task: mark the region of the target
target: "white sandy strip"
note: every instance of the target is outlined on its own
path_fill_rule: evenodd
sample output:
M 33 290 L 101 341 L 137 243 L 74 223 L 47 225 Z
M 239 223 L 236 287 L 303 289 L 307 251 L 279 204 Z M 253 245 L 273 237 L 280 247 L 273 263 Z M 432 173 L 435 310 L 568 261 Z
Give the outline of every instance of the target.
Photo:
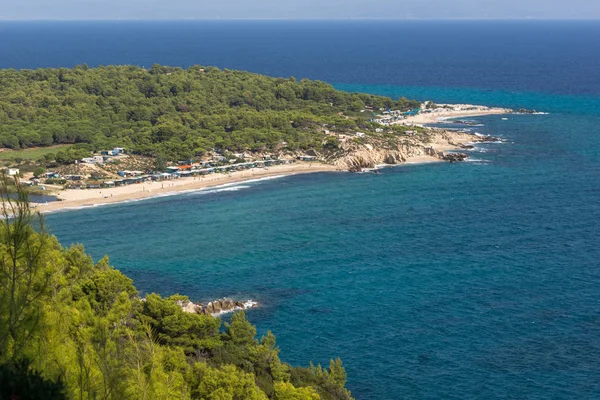
M 415 125 L 420 125 L 441 122 L 448 119 L 492 115 L 498 115 L 510 113 L 513 111 L 509 109 L 499 108 L 490 108 L 488 109 L 461 111 L 446 111 L 427 113 L 423 113 L 415 115 L 394 123 L 394 124 Z
M 76 209 L 114 203 L 127 202 L 149 198 L 165 196 L 208 188 L 225 187 L 235 184 L 254 181 L 265 178 L 316 172 L 335 171 L 335 167 L 329 165 L 316 163 L 299 163 L 233 172 L 229 174 L 213 174 L 196 178 L 184 178 L 160 182 L 148 182 L 112 188 L 94 189 L 70 189 L 58 191 L 57 197 L 63 200 L 44 204 L 38 204 L 37 209 L 43 213 L 52 211 Z M 233 188 L 229 190 L 238 190 Z

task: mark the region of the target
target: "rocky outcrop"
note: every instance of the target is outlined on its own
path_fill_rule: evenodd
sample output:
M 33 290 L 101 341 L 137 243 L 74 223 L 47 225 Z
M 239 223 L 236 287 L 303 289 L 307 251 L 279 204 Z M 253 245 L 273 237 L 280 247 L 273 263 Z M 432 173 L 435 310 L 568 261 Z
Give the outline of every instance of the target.
M 427 155 L 433 155 L 425 146 L 419 145 L 404 145 L 400 146 L 396 149 L 374 149 L 373 146 L 364 145 L 351 150 L 342 157 L 334 160 L 334 165 L 339 168 L 354 172 L 359 172 L 365 169 L 374 168 L 378 165 L 385 164 L 390 164 L 390 165 L 402 163 L 411 157 Z
M 467 157 L 468 159 L 468 155 L 463 153 L 442 153 L 441 157 L 439 157 L 443 160 L 451 162 L 459 162 L 464 161 Z
M 238 301 L 228 298 L 224 298 L 209 302 L 205 305 L 201 303 L 194 303 L 190 301 L 178 301 L 177 303 L 185 312 L 208 315 L 212 315 L 214 316 L 239 310 L 243 310 L 257 307 L 258 303 L 252 300 Z
M 345 141 L 336 152 L 322 157 L 323 161 L 331 163 L 341 170 L 347 170 L 351 172 L 361 172 L 383 164 L 391 165 L 399 164 L 418 157 L 427 156 L 450 162 L 464 161 L 468 155 L 461 153 L 447 153 L 448 150 L 464 149 L 468 150 L 474 148 L 473 143 L 502 141 L 496 137 L 469 133 L 462 131 L 453 131 L 436 128 L 429 128 L 417 135 L 391 137 L 368 137 L 369 142 L 365 143 L 366 138 L 362 142 L 350 141 Z
M 523 108 L 519 108 L 516 112 L 518 114 L 534 114 L 538 112 L 535 110 L 531 110 Z

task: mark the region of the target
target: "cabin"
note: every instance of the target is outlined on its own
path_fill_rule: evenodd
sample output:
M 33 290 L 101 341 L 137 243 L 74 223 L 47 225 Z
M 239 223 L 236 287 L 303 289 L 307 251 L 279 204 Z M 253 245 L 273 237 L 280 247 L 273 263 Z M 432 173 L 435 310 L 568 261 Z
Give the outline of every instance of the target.
M 84 188 L 84 183 L 80 181 L 73 181 L 75 182 L 70 182 L 66 185 L 67 189 L 81 189 L 83 186 Z
M 93 164 L 102 164 L 104 161 L 104 157 L 102 156 L 94 156 L 90 157 L 82 158 L 81 161 L 82 163 Z
M 103 188 L 110 188 L 115 187 L 115 182 L 113 181 L 106 181 L 101 184 L 102 189 Z
M 47 179 L 58 179 L 61 177 L 59 173 L 55 172 L 48 172 L 44 173 L 43 177 Z
M 18 176 L 20 172 L 21 171 L 17 168 L 8 168 L 6 171 L 6 173 L 10 176 Z
M 314 156 L 302 155 L 304 156 L 298 156 L 297 159 L 301 161 L 313 161 L 317 158 Z
M 95 181 L 91 181 L 86 184 L 86 188 L 91 189 L 96 189 L 101 188 L 101 182 Z
M 157 178 L 157 180 L 169 180 L 173 178 L 172 174 L 168 173 L 162 173 L 155 175 Z
M 143 175 L 143 171 L 135 171 L 124 170 L 122 171 L 117 172 L 118 176 L 125 177 L 138 176 Z

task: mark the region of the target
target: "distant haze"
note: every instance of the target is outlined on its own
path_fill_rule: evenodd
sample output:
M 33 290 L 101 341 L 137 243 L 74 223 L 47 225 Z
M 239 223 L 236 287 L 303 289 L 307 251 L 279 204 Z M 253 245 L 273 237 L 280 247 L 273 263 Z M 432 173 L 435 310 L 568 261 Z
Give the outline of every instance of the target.
M 77 20 L 98 19 L 243 19 L 277 18 L 286 19 L 319 19 L 358 18 L 391 19 L 522 19 L 526 18 L 545 19 L 600 19 L 600 0 L 389 0 L 372 1 L 368 0 L 229 0 L 225 1 L 205 0 L 9 0 L 1 0 L 0 19 L 9 20 L 53 19 Z

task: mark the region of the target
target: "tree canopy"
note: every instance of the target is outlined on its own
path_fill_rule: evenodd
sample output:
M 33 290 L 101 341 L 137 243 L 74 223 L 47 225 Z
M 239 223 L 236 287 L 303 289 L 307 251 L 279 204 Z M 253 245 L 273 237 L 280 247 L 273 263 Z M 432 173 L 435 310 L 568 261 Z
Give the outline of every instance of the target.
M 13 149 L 56 144 L 86 143 L 93 150 L 124 146 L 137 154 L 154 155 L 161 154 L 171 160 L 194 157 L 214 148 L 233 151 L 274 149 L 281 145 L 291 149 L 306 149 L 323 146 L 319 133 L 324 123 L 345 129 L 364 128 L 374 110 L 385 108 L 407 110 L 420 104 L 403 98 L 398 100 L 374 95 L 342 92 L 323 82 L 304 79 L 298 82 L 295 78 L 274 78 L 246 72 L 198 66 L 185 69 L 155 65 L 148 69 L 132 66 L 111 66 L 92 68 L 83 65 L 70 69 L 0 70 L 0 146 Z M 361 117 L 347 119 L 346 114 Z M 75 155 L 61 154 L 63 158 Z
M 237 312 L 224 327 L 220 318 L 184 312 L 177 302 L 187 297 L 176 295 L 166 298 L 153 293 L 141 299 L 131 279 L 112 267 L 107 256 L 95 263 L 80 244 L 65 248 L 44 229 L 43 220 L 31 211 L 21 188 L 14 196 L 7 195 L 8 177 L 3 177 L 0 186 L 5 217 L 0 225 L 0 398 L 57 399 L 276 399 L 281 400 L 350 399 L 350 394 L 345 388 L 346 374 L 339 360 L 332 361 L 329 370 L 318 367 L 294 367 L 281 361 L 275 338 L 270 332 L 260 339 L 256 339 L 256 328 L 248 322 L 243 312 Z

